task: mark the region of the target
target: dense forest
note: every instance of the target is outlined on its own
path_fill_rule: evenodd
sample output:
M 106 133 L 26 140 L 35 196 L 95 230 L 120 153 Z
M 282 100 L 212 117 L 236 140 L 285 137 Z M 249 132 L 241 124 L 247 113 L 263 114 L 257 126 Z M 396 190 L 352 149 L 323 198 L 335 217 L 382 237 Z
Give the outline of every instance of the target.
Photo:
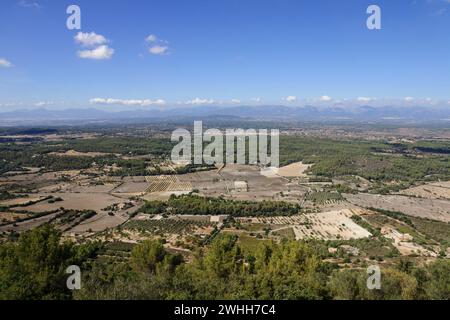
M 244 254 L 233 235 L 218 236 L 209 247 L 196 251 L 193 261 L 187 262 L 179 255 L 168 252 L 160 241 L 146 241 L 131 248 L 128 258 L 114 261 L 100 259 L 99 255 L 106 244 L 92 243 L 78 245 L 61 241 L 60 234 L 48 224 L 21 235 L 18 241 L 0 245 L 0 299 L 443 299 L 450 300 L 450 261 L 441 259 L 420 268 L 404 261 L 395 266 L 382 268 L 381 289 L 369 290 L 366 285 L 367 274 L 365 269 L 338 269 L 335 265 L 325 262 L 313 245 L 305 242 L 285 241 L 278 244 L 272 242 L 261 244 L 252 254 Z M 67 275 L 64 270 L 70 265 L 77 265 L 81 267 L 82 279 L 81 290 L 69 291 L 66 286 Z
M 450 179 L 450 158 L 444 150 L 449 150 L 450 146 L 447 142 L 424 141 L 410 144 L 393 144 L 380 141 L 367 141 L 345 140 L 339 141 L 331 139 L 301 138 L 293 136 L 282 136 L 280 140 L 280 164 L 286 164 L 299 161 L 315 165 L 309 170 L 311 174 L 330 178 L 345 175 L 358 175 L 369 180 L 380 181 L 402 181 L 409 183 L 425 180 Z

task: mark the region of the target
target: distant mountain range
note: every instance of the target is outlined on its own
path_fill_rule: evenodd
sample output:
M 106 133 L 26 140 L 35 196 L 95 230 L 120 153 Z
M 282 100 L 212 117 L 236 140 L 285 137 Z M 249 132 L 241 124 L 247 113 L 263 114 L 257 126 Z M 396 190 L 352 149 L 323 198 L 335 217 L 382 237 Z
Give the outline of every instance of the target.
M 127 122 L 151 120 L 164 120 L 191 119 L 202 120 L 203 118 L 220 117 L 240 118 L 257 120 L 296 121 L 335 121 L 358 122 L 402 122 L 413 123 L 436 122 L 450 123 L 450 107 L 393 107 L 389 106 L 383 107 L 360 106 L 342 107 L 322 107 L 310 106 L 298 107 L 276 106 L 238 106 L 234 107 L 200 106 L 199 107 L 140 109 L 141 110 L 118 111 L 117 112 L 100 110 L 94 108 L 57 110 L 41 109 L 19 110 L 0 113 L 0 125 L 8 125 L 32 123 L 52 123 L 56 125 L 60 123 L 81 122 Z

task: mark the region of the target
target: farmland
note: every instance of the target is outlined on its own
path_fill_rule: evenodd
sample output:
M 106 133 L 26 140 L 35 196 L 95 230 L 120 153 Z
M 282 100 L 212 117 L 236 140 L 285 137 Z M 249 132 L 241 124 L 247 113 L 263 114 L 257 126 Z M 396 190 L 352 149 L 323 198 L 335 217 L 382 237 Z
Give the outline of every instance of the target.
M 351 218 L 355 213 L 350 210 L 342 210 L 340 211 L 327 212 L 286 217 L 257 218 L 249 219 L 241 218 L 241 222 L 255 224 L 269 225 L 273 232 L 278 232 L 284 229 L 292 229 L 297 240 L 306 239 L 335 240 L 341 239 L 346 240 L 363 238 L 367 238 L 371 236 L 370 232 L 361 227 L 353 222 Z
M 450 222 L 450 201 L 446 200 L 434 200 L 418 198 L 414 198 L 396 195 L 386 195 L 364 194 L 359 194 L 355 195 L 346 195 L 346 199 L 350 202 L 368 208 L 376 208 L 394 211 L 399 211 L 412 216 L 427 218 L 446 222 Z
M 154 176 L 146 177 L 147 181 L 149 185 L 147 192 L 152 193 L 156 192 L 187 191 L 192 191 L 192 186 L 190 182 L 180 182 L 177 176 L 167 176 L 161 175 L 159 176 Z
M 448 155 L 436 151 L 448 150 L 446 142 L 414 141 L 403 142 L 372 139 L 353 139 L 334 140 L 329 137 L 313 138 L 308 135 L 282 134 L 280 141 L 282 167 L 277 171 L 268 171 L 257 165 L 230 164 L 219 166 L 173 164 L 168 157 L 167 137 L 163 131 L 145 141 L 131 130 L 126 136 L 116 136 L 117 131 L 111 129 L 92 133 L 42 135 L 41 139 L 27 141 L 0 143 L 2 155 L 0 182 L 0 243 L 17 242 L 22 236 L 49 226 L 60 232 L 63 240 L 82 246 L 99 247 L 94 259 L 89 262 L 100 266 L 128 264 L 141 248 L 157 243 L 170 259 L 182 259 L 189 269 L 222 245 L 240 252 L 234 261 L 243 261 L 242 270 L 258 268 L 252 263 L 271 247 L 287 251 L 289 246 L 305 246 L 329 268 L 359 270 L 369 264 L 378 264 L 385 268 L 394 268 L 405 260 L 419 267 L 450 258 L 449 199 L 448 193 L 449 179 Z M 229 252 L 222 248 L 218 252 Z
M 422 185 L 410 188 L 402 191 L 401 194 L 418 197 L 420 198 L 437 199 L 450 200 L 450 182 L 435 182 L 433 183 L 429 183 Z
M 135 220 L 131 221 L 124 225 L 124 228 L 150 234 L 151 235 L 167 236 L 168 235 L 185 235 L 194 234 L 198 229 L 207 228 L 213 226 L 208 222 L 194 221 L 182 219 L 163 219 L 155 220 L 149 219 L 151 220 Z

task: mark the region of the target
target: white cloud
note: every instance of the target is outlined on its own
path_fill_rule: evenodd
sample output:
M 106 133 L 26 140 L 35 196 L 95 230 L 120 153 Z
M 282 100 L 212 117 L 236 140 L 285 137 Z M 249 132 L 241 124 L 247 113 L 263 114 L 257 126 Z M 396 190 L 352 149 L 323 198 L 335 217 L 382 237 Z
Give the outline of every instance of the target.
M 35 102 L 31 101 L 16 101 L 0 104 L 0 106 L 5 107 L 31 107 L 29 106 L 37 107 L 58 106 L 64 105 L 66 103 L 63 101 L 52 101 L 48 100 L 50 101 L 39 101 Z
M 166 101 L 162 99 L 153 100 L 147 99 L 142 100 L 138 99 L 123 99 L 103 98 L 94 98 L 89 100 L 91 104 L 108 105 L 113 105 L 134 106 L 140 106 L 142 107 L 154 105 L 159 105 L 161 106 L 166 104 Z
M 0 58 L 0 67 L 7 68 L 9 68 L 13 66 L 13 64 L 9 61 L 3 58 Z
M 293 102 L 297 101 L 297 97 L 295 96 L 289 96 L 284 99 L 288 102 Z
M 328 102 L 332 100 L 332 98 L 326 95 L 322 96 L 318 99 L 323 102 Z
M 162 55 L 167 54 L 167 53 L 169 49 L 168 45 L 168 41 L 160 39 L 155 35 L 151 34 L 145 38 L 145 41 L 150 44 L 152 45 L 148 49 L 149 53 L 151 54 L 158 55 Z
M 191 105 L 200 105 L 211 104 L 215 103 L 215 100 L 211 99 L 204 99 L 196 98 L 192 100 L 186 102 L 186 104 Z
M 357 101 L 362 102 L 368 102 L 372 101 L 372 98 L 368 97 L 359 97 L 358 96 Z
M 251 101 L 255 102 L 259 102 L 257 103 L 261 102 L 261 98 L 257 97 L 256 98 L 252 98 Z
M 237 99 L 232 99 L 231 102 L 237 104 L 241 103 L 241 100 Z
M 43 107 L 47 106 L 54 105 L 54 102 L 50 101 L 40 101 L 42 102 L 38 102 L 33 105 L 36 107 Z
M 23 102 L 19 102 L 15 101 L 17 102 L 11 102 L 1 103 L 0 106 L 3 107 L 14 107 L 23 106 L 24 104 Z
M 167 53 L 169 47 L 165 46 L 156 45 L 148 49 L 151 54 L 159 55 L 163 55 Z
M 79 32 L 74 38 L 76 42 L 86 47 L 93 47 L 107 43 L 108 43 L 108 40 L 102 35 L 94 33 L 96 32 L 87 33 Z
M 411 102 L 414 101 L 414 98 L 412 97 L 406 97 L 403 99 L 407 102 Z
M 150 35 L 146 37 L 145 41 L 148 42 L 156 42 L 158 39 L 156 35 L 150 34 Z
M 80 58 L 89 59 L 99 60 L 110 59 L 113 55 L 115 51 L 114 49 L 109 47 L 106 45 L 102 45 L 92 50 L 88 50 L 78 51 L 78 55 Z
M 88 50 L 82 50 L 78 51 L 78 55 L 80 58 L 89 59 L 99 60 L 110 59 L 116 51 L 105 44 L 109 42 L 107 38 L 102 35 L 92 32 L 88 33 L 78 32 L 76 36 L 74 37 L 75 41 L 83 47 L 92 48 Z

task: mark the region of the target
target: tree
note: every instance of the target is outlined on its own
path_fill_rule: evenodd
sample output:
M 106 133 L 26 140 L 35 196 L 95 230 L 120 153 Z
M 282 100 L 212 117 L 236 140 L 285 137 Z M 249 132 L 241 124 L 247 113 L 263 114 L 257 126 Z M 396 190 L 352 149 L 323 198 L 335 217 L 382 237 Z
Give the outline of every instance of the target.
M 60 244 L 61 236 L 60 232 L 49 225 L 45 225 L 21 235 L 17 243 L 8 243 L 0 246 L 0 299 L 16 299 L 21 300 L 44 299 L 69 299 L 72 293 L 67 289 L 66 284 L 67 276 L 64 272 L 68 266 L 77 262 L 75 258 L 77 253 L 72 244 L 66 243 Z
M 331 294 L 333 298 L 337 300 L 356 300 L 361 298 L 360 282 L 361 274 L 359 271 L 347 269 L 345 270 L 337 270 L 332 277 L 328 285 Z
M 450 300 L 450 261 L 446 260 L 437 260 L 436 262 L 426 267 L 425 269 L 427 280 L 424 284 L 424 289 L 426 294 L 429 299 L 438 300 Z
M 367 275 L 365 270 L 349 270 L 337 271 L 332 277 L 328 285 L 331 295 L 334 299 L 343 300 L 409 300 L 417 298 L 418 282 L 414 277 L 399 270 L 387 268 L 382 270 L 381 275 L 381 288 L 371 290 L 367 288 Z
M 138 272 L 148 272 L 155 273 L 157 265 L 163 261 L 166 254 L 162 243 L 158 241 L 152 241 L 148 240 L 133 248 L 131 255 L 131 265 L 133 269 Z

